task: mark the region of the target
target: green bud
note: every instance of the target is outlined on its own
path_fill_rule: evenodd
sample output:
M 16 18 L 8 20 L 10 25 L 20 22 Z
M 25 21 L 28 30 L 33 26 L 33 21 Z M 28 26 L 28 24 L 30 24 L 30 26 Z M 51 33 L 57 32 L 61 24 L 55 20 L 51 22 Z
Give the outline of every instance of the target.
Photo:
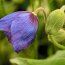
M 48 15 L 47 22 L 45 28 L 45 29 L 48 35 L 49 34 L 54 35 L 55 34 L 61 29 L 63 28 L 64 23 L 65 19 L 65 15 L 63 10 L 59 9 L 52 11 L 49 16 Z
M 46 32 L 48 35 L 49 41 L 50 41 L 55 44 L 55 43 L 56 42 L 56 46 L 60 48 L 61 47 L 63 46 L 65 41 L 64 42 L 65 38 L 65 15 L 64 11 L 65 7 L 64 9 L 65 6 L 62 7 L 62 8 L 52 11 L 49 15 L 47 19 L 47 22 L 45 28 Z M 54 39 L 53 40 L 49 37 L 52 35 Z M 57 42 L 58 43 L 61 44 L 58 46 Z M 63 42 L 63 45 L 61 45 L 62 44 Z M 54 41 L 55 41 L 54 43 L 53 41 Z M 64 47 L 64 49 L 65 49 L 65 48 Z

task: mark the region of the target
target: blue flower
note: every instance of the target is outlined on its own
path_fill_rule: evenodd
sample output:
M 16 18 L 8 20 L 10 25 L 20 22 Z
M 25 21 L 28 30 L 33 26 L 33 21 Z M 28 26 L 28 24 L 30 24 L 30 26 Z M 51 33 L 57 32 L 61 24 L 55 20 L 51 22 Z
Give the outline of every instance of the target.
M 37 31 L 38 25 L 38 20 L 37 15 L 36 17 L 33 13 L 25 11 L 17 11 L 19 12 L 15 12 L 4 17 L 0 19 L 0 30 L 4 31 L 4 32 L 6 35 L 8 39 L 12 45 L 15 51 L 18 52 L 22 50 L 23 49 L 27 48 L 29 45 L 29 43 L 30 45 L 33 39 L 34 39 Z

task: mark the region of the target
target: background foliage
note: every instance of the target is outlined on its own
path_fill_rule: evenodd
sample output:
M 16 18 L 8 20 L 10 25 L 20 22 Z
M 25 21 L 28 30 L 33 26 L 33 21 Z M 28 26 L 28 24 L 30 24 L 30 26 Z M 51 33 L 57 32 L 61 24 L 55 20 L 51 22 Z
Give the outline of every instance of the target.
M 0 65 L 62 65 L 60 64 L 65 65 L 65 50 L 61 50 L 55 46 L 50 42 L 48 40 L 47 35 L 45 31 L 45 27 L 44 22 L 45 21 L 44 18 L 44 14 L 41 14 L 44 12 L 40 11 L 38 14 L 39 24 L 38 31 L 34 41 L 28 48 L 24 50 L 17 54 L 15 51 L 14 53 L 14 51 L 11 44 L 8 42 L 7 38 L 1 30 L 0 33 Z M 39 7 L 40 7 L 40 6 L 44 8 L 47 15 L 48 16 L 50 12 L 51 12 L 56 9 L 60 8 L 61 6 L 65 5 L 65 0 L 33 0 L 35 1 L 31 0 L 0 0 L 0 18 L 1 18 L 7 15 L 8 14 L 9 14 L 16 11 L 24 11 L 22 10 L 27 11 L 25 10 L 29 11 L 33 11 Z

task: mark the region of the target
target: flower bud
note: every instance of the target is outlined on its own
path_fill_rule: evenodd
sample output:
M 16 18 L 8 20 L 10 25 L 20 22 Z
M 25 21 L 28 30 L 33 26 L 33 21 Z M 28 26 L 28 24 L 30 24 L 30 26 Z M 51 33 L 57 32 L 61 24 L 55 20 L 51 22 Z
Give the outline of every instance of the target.
M 47 33 L 50 34 L 54 34 L 58 32 L 62 27 L 63 29 L 63 27 L 65 20 L 65 16 L 64 11 L 60 10 L 62 9 L 59 9 L 52 11 L 48 17 L 47 20 L 46 27 L 45 28 Z

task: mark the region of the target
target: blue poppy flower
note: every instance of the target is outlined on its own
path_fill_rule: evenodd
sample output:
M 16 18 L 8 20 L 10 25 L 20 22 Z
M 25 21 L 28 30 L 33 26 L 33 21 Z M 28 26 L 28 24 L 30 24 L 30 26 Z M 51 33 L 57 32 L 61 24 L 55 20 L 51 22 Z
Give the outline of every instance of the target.
M 18 52 L 22 50 L 23 49 L 27 48 L 32 41 L 35 37 L 37 31 L 38 25 L 38 20 L 37 15 L 36 17 L 33 13 L 25 11 L 17 11 L 19 12 L 15 12 L 4 17 L 0 19 L 0 30 L 4 31 L 4 32 L 6 35 L 8 39 L 12 45 L 15 51 Z

